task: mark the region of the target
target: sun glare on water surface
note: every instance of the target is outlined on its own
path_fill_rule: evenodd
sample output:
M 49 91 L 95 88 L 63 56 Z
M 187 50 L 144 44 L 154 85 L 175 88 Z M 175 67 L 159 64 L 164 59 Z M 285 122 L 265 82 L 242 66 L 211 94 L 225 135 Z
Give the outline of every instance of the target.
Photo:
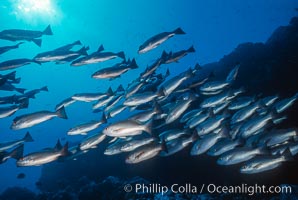
M 45 21 L 53 23 L 57 22 L 59 19 L 61 15 L 58 9 L 56 4 L 56 0 L 11 0 L 12 4 L 14 8 L 13 14 L 19 19 L 27 22 L 28 23 L 36 23 Z

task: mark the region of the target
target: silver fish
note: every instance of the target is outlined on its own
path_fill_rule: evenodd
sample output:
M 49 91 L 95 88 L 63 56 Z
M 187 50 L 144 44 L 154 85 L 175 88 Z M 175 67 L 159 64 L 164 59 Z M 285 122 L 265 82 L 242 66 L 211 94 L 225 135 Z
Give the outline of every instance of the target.
M 108 136 L 115 137 L 123 137 L 141 134 L 142 132 L 143 131 L 144 131 L 150 134 L 151 132 L 151 127 L 152 121 L 150 121 L 145 124 L 141 124 L 135 121 L 131 120 L 123 120 L 125 121 L 120 121 L 110 125 L 106 127 L 103 131 L 104 134 Z
M 177 28 L 177 29 L 171 32 L 164 32 L 156 35 L 152 37 L 143 43 L 139 48 L 138 53 L 140 54 L 145 53 L 159 46 L 159 45 L 175 35 L 180 34 L 185 34 L 185 33 L 181 28 Z
M 60 157 L 66 156 L 68 153 L 68 143 L 66 143 L 64 147 L 60 150 L 56 149 L 48 150 L 44 151 L 44 150 L 37 152 L 31 153 L 21 158 L 17 161 L 17 166 L 38 166 L 52 162 L 56 160 Z
M 46 111 L 42 111 L 28 114 L 22 115 L 14 119 L 12 124 L 10 128 L 14 130 L 16 130 L 31 127 L 51 119 L 55 117 L 64 118 L 62 119 L 67 119 L 67 116 L 64 107 L 61 108 L 55 112 Z

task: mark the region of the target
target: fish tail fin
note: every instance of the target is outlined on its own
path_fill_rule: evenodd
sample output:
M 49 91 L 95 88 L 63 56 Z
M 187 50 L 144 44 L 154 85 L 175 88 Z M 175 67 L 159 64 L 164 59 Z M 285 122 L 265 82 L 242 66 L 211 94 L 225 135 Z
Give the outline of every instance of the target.
M 24 145 L 25 144 L 22 144 L 19 146 L 10 153 L 10 157 L 15 159 L 18 160 L 23 157 Z
M 58 151 L 62 149 L 63 148 L 59 139 L 58 139 L 56 144 L 54 148 L 54 149 Z
M 230 72 L 226 78 L 227 83 L 228 82 L 232 82 L 235 81 L 236 78 L 238 74 L 239 70 L 240 64 L 237 64 Z
M 196 63 L 195 67 L 193 68 L 196 70 L 201 70 L 202 68 L 200 64 Z
M 42 43 L 42 39 L 32 39 L 32 43 L 33 41 L 37 46 L 41 47 Z
M 120 84 L 117 89 L 116 91 L 119 92 L 124 92 L 125 91 L 122 84 Z
M 89 47 L 87 49 L 86 47 L 82 47 L 82 48 L 78 50 L 78 52 L 80 55 L 84 55 L 87 56 L 88 55 L 87 51 Z
M 145 124 L 144 125 L 144 131 L 151 135 L 152 135 L 152 120 L 150 120 Z
M 162 88 L 158 90 L 156 94 L 158 95 L 156 96 L 162 97 L 166 96 L 165 92 L 164 92 L 163 88 Z
M 14 79 L 14 83 L 19 84 L 21 80 L 21 78 L 16 78 L 18 79 Z
M 74 42 L 73 45 L 82 45 L 81 41 L 79 40 L 78 40 Z
M 104 46 L 102 45 L 101 44 L 97 51 L 98 52 L 104 51 Z
M 102 123 L 107 123 L 107 117 L 104 112 L 103 112 L 101 120 Z
M 259 150 L 259 154 L 260 154 L 263 155 L 261 154 L 269 155 L 270 153 L 270 149 L 266 146 L 268 145 L 263 145 L 265 146 L 261 146 L 257 149 Z
M 186 34 L 180 27 L 178 28 L 177 29 L 173 31 L 173 33 L 178 34 Z
M 49 92 L 47 91 L 49 91 L 47 86 L 42 87 L 40 90 L 45 91 Z
M 169 68 L 168 67 L 165 75 L 165 77 L 168 77 L 170 74 Z
M 162 150 L 166 152 L 167 154 L 169 152 L 168 149 L 167 145 L 165 141 L 166 140 L 162 140 L 161 146 L 162 144 Z
M 60 152 L 60 156 L 64 157 L 65 156 L 69 155 L 68 146 L 69 146 L 68 141 L 63 147 Z
M 221 138 L 230 138 L 231 137 L 229 133 L 229 128 L 228 130 L 227 126 L 224 126 L 220 132 L 219 135 L 220 133 Z
M 161 114 L 163 112 L 161 107 L 155 100 L 154 105 L 154 112 L 157 114 Z
M 24 94 L 24 93 L 26 89 L 22 88 L 15 88 L 16 91 L 20 93 Z
M 20 109 L 23 109 L 28 108 L 29 102 L 29 98 L 27 98 L 23 100 L 22 101 L 19 106 Z
M 41 33 L 44 35 L 53 35 L 53 33 L 51 29 L 51 27 L 49 24 L 44 31 Z
M 194 49 L 193 45 L 186 51 L 191 52 L 195 52 L 195 49 Z
M 130 64 L 130 68 L 133 69 L 137 69 L 138 67 L 137 63 L 136 63 L 135 59 L 133 59 Z
M 6 78 L 11 80 L 15 80 L 16 78 L 15 79 L 16 73 L 16 71 L 12 71 L 14 72 L 11 72 L 5 75 Z
M 193 77 L 195 74 L 193 72 L 191 68 L 189 68 L 186 73 L 186 77 L 189 78 Z
M 167 59 L 169 55 L 165 50 L 162 52 L 161 58 L 162 62 L 165 62 Z
M 118 53 L 117 52 L 117 56 L 123 59 L 125 59 L 125 55 L 123 51 L 122 51 Z
M 290 148 L 286 148 L 286 150 L 282 153 L 282 157 L 284 160 L 285 161 L 293 161 L 294 159 L 292 154 L 290 150 Z
M 61 107 L 61 108 L 56 111 L 57 116 L 64 119 L 68 119 L 67 115 L 66 114 L 64 106 Z
M 32 137 L 29 132 L 27 132 L 23 139 L 25 142 L 33 142 L 34 141 Z
M 110 96 L 114 95 L 114 93 L 111 87 L 109 87 L 106 93 L 109 97 Z

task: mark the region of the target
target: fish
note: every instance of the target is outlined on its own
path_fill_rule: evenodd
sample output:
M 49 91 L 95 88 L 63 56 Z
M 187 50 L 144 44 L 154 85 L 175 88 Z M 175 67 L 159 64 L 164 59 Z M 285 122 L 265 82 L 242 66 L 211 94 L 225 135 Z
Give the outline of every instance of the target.
M 170 129 L 165 131 L 160 134 L 159 135 L 160 141 L 163 141 L 168 142 L 172 140 L 174 140 L 181 137 L 191 135 L 189 129 Z
M 232 102 L 231 103 L 228 108 L 230 110 L 238 110 L 243 108 L 246 107 L 252 103 L 255 99 L 254 97 L 241 97 Z
M 109 96 L 107 96 L 102 99 L 99 99 L 92 107 L 92 109 L 97 109 L 101 107 L 106 106 L 115 99 L 115 96 L 113 95 Z
M 12 158 L 17 160 L 21 159 L 22 155 L 23 157 L 24 144 L 20 144 L 20 145 L 15 148 L 15 149 L 10 152 L 8 152 L 4 151 L 0 152 L 0 164 L 4 163 L 5 162 L 9 159 Z
M 146 145 L 129 154 L 125 160 L 126 163 L 129 164 L 136 164 L 141 162 L 152 158 L 156 156 L 163 150 L 165 150 L 167 153 L 167 148 L 165 142 L 161 142 L 163 143 L 155 143 Z
M 265 116 L 259 116 L 251 119 L 243 124 L 240 129 L 240 133 L 241 137 L 246 138 L 247 138 L 252 135 L 256 133 L 257 131 L 266 126 L 269 121 L 272 121 L 272 118 L 274 118 L 273 114 L 271 113 Z
M 38 39 L 44 35 L 53 35 L 53 33 L 49 24 L 45 29 L 44 31 L 23 30 L 21 29 L 12 29 L 4 30 L 0 32 L 0 39 L 4 40 L 15 41 L 25 40 L 26 41 L 30 41 L 34 42 L 37 46 L 41 47 L 42 40 L 40 39 Z
M 293 160 L 292 155 L 289 149 L 287 149 L 282 155 L 270 156 L 265 156 L 258 158 L 253 159 L 243 165 L 240 169 L 240 173 L 247 174 L 255 174 L 274 169 L 280 166 L 283 162 Z
M 195 116 L 188 121 L 187 122 L 185 126 L 186 127 L 190 128 L 190 129 L 194 128 L 200 124 L 208 119 L 210 117 L 215 115 L 211 112 L 213 111 L 211 111 L 206 113 L 202 113 L 200 114 Z
M 196 97 L 194 95 L 190 95 L 188 99 L 186 100 L 182 100 L 176 103 L 176 104 L 168 114 L 165 120 L 166 124 L 172 123 L 173 122 L 177 119 L 188 109 L 192 102 L 196 100 Z
M 78 45 L 82 45 L 81 41 L 79 40 L 75 41 L 74 42 L 63 46 L 55 49 L 54 51 L 66 51 L 71 49 L 75 46 Z
M 136 63 L 135 59 L 131 60 L 133 61 L 124 61 L 111 67 L 101 69 L 95 72 L 91 77 L 95 79 L 107 79 L 113 80 L 117 78 L 120 78 L 122 74 L 126 73 L 129 70 L 138 68 L 138 66 Z
M 260 100 L 264 105 L 268 107 L 269 106 L 270 106 L 276 102 L 276 101 L 279 97 L 279 95 L 271 95 L 273 96 L 268 96 L 263 98 Z
M 0 107 L 0 118 L 3 118 L 11 116 L 17 112 L 17 111 L 21 109 L 28 108 L 28 102 L 29 101 L 25 102 L 19 105 L 14 105 L 7 107 Z
M 284 111 L 294 104 L 294 103 L 298 98 L 298 93 L 295 94 L 295 95 L 289 98 L 284 99 L 279 101 L 274 104 L 274 107 L 277 113 L 280 113 Z
M 169 95 L 185 81 L 191 77 L 195 76 L 194 75 L 192 70 L 190 68 L 186 73 L 176 76 L 171 79 L 170 79 L 161 85 L 159 89 L 165 95 L 163 96 L 167 96 Z
M 68 98 L 67 98 L 58 104 L 56 105 L 55 110 L 58 110 L 63 107 L 66 107 L 76 102 L 76 100 L 71 97 L 70 97 Z
M 184 34 L 186 33 L 180 28 L 178 28 L 171 32 L 163 32 L 152 37 L 147 40 L 141 45 L 140 46 L 138 52 L 140 54 L 142 54 L 152 50 L 153 49 L 154 49 L 167 40 L 175 35 Z
M 105 50 L 104 49 L 103 45 L 101 45 L 96 52 L 93 53 L 83 57 L 79 58 L 75 60 L 71 63 L 71 66 L 80 66 L 90 64 L 94 64 L 117 58 L 118 57 L 124 59 L 125 59 L 125 55 L 123 51 L 117 53 L 109 52 L 101 52 Z
M 143 82 L 137 82 L 133 83 L 132 85 L 130 85 L 126 91 L 126 93 L 125 97 L 128 98 L 133 95 L 137 93 L 141 87 L 146 83 Z
M 100 121 L 93 121 L 86 123 L 78 125 L 73 128 L 72 128 L 66 133 L 69 135 L 79 135 L 77 134 L 85 135 L 89 132 L 97 128 L 101 125 L 107 122 L 105 115 L 103 113 L 102 118 Z
M 229 137 L 229 136 L 226 129 L 222 129 L 219 133 L 210 133 L 199 139 L 195 142 L 191 150 L 190 154 L 193 156 L 199 155 L 204 153 L 208 151 L 211 147 L 215 145 L 220 138 L 222 138 Z
M 82 151 L 86 151 L 93 148 L 96 148 L 100 142 L 101 143 L 106 137 L 106 135 L 101 133 L 96 133 L 98 134 L 95 134 L 86 138 L 82 141 L 81 141 L 79 145 L 79 149 Z
M 152 121 L 148 121 L 147 123 L 143 124 L 140 123 L 133 120 L 122 120 L 124 121 L 119 121 L 104 128 L 103 133 L 108 136 L 115 137 L 123 137 L 135 135 L 138 135 L 142 133 L 142 131 L 144 131 L 150 134 L 151 134 L 151 131 Z
M 127 98 L 123 103 L 123 105 L 128 106 L 136 106 L 150 102 L 154 100 L 155 98 L 163 95 L 163 93 L 159 92 L 145 92 L 143 93 L 137 93 Z
M 206 94 L 210 93 L 211 95 L 213 94 L 217 94 L 221 92 L 224 89 L 230 86 L 236 78 L 237 77 L 240 65 L 237 65 L 230 71 L 226 78 L 226 80 L 222 81 L 215 81 L 207 82 L 200 87 L 199 89 L 201 92 L 202 93 L 206 93 Z
M 31 64 L 32 63 L 36 63 L 40 65 L 40 62 L 38 62 L 34 60 L 30 59 L 22 58 L 23 59 L 18 59 L 8 60 L 0 63 L 0 71 L 9 70 L 21 67 L 27 65 Z
M 232 165 L 247 161 L 253 158 L 257 155 L 266 155 L 270 154 L 267 148 L 265 147 L 252 148 L 250 147 L 238 147 L 223 154 L 218 158 L 217 163 L 220 165 Z
M 113 143 L 106 148 L 104 152 L 105 155 L 113 155 L 122 153 L 121 149 L 123 145 L 124 145 L 129 141 L 133 139 L 129 137 L 124 138 L 126 139 L 119 139 L 119 138 Z
M 0 143 L 0 152 L 2 152 L 15 147 L 20 145 L 26 142 L 32 142 L 34 141 L 32 137 L 28 131 L 25 136 L 21 139 L 7 142 L 4 142 Z
M 187 122 L 193 118 L 199 115 L 203 112 L 203 109 L 199 108 L 200 109 L 195 109 L 191 110 L 183 115 L 181 119 L 180 118 L 180 123 L 184 123 Z
M 147 67 L 145 71 L 145 72 L 142 73 L 140 77 L 141 79 L 145 79 L 151 76 L 157 69 L 159 67 L 164 63 L 164 59 L 162 58 L 160 58 L 156 60 L 152 65 L 148 66 Z
M 167 64 L 175 62 L 179 62 L 178 61 L 189 53 L 191 53 L 195 52 L 195 50 L 193 46 L 189 47 L 187 50 L 183 50 L 176 52 L 170 52 L 168 55 L 164 50 L 163 54 L 165 55 L 161 56 L 166 58 L 164 63 Z
M 114 98 L 107 103 L 105 109 L 104 107 L 104 112 L 106 113 L 108 112 L 115 107 L 118 103 L 119 102 L 123 99 L 121 98 L 124 98 L 123 93 L 122 95 L 114 96 Z M 117 94 L 117 91 L 116 92 Z
M 26 89 L 24 88 L 18 88 L 13 85 L 9 83 L 7 83 L 5 84 L 0 86 L 0 90 L 9 91 L 16 91 L 22 94 L 24 94 L 24 93 Z
M 114 117 L 123 111 L 127 108 L 127 106 L 119 105 L 119 106 L 112 108 L 109 112 L 108 114 L 107 112 L 107 118 L 113 118 Z
M 258 103 L 251 104 L 253 105 L 245 106 L 247 107 L 241 109 L 234 113 L 231 119 L 231 124 L 235 124 L 243 121 L 246 120 L 254 114 L 257 110 L 258 109 L 262 106 L 257 102 Z
M 43 86 L 45 87 L 41 87 L 40 89 L 36 89 L 25 92 L 23 96 L 30 98 L 35 98 L 35 95 L 41 92 L 41 91 L 45 91 L 48 92 L 49 91 L 47 86 Z
M 208 150 L 207 154 L 211 156 L 219 156 L 228 151 L 232 150 L 241 145 L 243 145 L 244 141 L 240 139 L 232 140 L 231 138 L 227 137 L 228 138 L 223 138 L 214 145 Z
M 88 55 L 87 51 L 89 50 L 89 47 L 83 47 L 80 49 L 76 51 L 72 51 L 68 49 L 64 45 L 64 47 L 50 51 L 37 54 L 33 59 L 38 62 L 43 62 L 41 63 L 48 62 L 56 62 L 60 64 L 64 62 L 65 61 L 70 61 L 75 59 L 81 56 L 86 56 Z
M 230 98 L 234 98 L 235 97 L 235 93 L 233 91 L 229 91 L 227 92 L 226 92 L 219 94 L 215 96 L 210 97 L 203 100 L 200 105 L 201 108 L 206 108 L 215 107 L 224 103 L 230 99 Z
M 67 119 L 67 116 L 64 107 L 63 107 L 58 110 L 54 112 L 46 111 L 41 111 L 33 113 L 22 115 L 15 118 L 14 119 L 12 124 L 10 128 L 13 130 L 17 130 L 31 127 L 56 117 Z
M 59 159 L 57 158 L 63 157 L 68 155 L 68 144 L 67 142 L 61 150 L 55 149 L 43 151 L 45 150 L 43 150 L 36 152 L 31 153 L 19 159 L 16 164 L 17 164 L 18 167 L 33 166 L 39 166 L 55 161 Z
M 266 145 L 269 146 L 275 146 L 279 144 L 283 143 L 291 139 L 294 139 L 294 137 L 298 136 L 298 132 L 297 128 L 292 128 L 288 129 L 282 129 L 271 131 L 271 132 L 268 136 L 268 140 L 266 140 Z
M 136 139 L 134 141 L 134 139 L 127 142 L 122 146 L 121 146 L 120 150 L 123 152 L 129 152 L 133 151 L 138 148 L 145 145 L 149 144 L 155 141 L 156 139 L 152 137 L 146 137 L 148 138 Z
M 113 95 L 114 93 L 111 88 L 112 87 L 109 87 L 106 93 L 82 93 L 74 94 L 71 98 L 77 101 L 81 101 L 88 102 L 99 100 L 105 98 L 105 97 Z
M 209 133 L 210 133 L 218 128 L 222 125 L 223 119 L 224 121 L 227 117 L 227 115 L 225 114 L 217 116 L 216 116 L 209 118 L 205 121 L 199 124 L 195 129 L 198 135 L 200 136 L 207 135 Z
M 20 45 L 24 43 L 25 42 L 20 42 L 15 45 L 10 46 L 6 46 L 0 47 L 0 55 L 4 53 L 13 49 L 15 49 L 19 48 Z
M 162 113 L 162 110 L 160 106 L 156 103 L 154 108 L 153 110 L 145 111 L 138 113 L 130 117 L 129 118 L 129 119 L 142 123 L 144 123 L 150 120 L 156 115 Z
M 171 155 L 175 154 L 184 149 L 192 143 L 197 140 L 197 135 L 193 134 L 194 135 L 185 135 L 181 137 L 176 138 L 168 141 L 166 144 L 166 150 L 161 151 L 159 155 L 163 157 L 171 156 Z

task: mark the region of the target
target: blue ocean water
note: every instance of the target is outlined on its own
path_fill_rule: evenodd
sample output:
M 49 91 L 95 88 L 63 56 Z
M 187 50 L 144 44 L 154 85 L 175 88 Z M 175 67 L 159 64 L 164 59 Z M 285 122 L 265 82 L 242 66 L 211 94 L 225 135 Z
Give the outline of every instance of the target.
M 89 0 L 85 1 L 47 0 L 46 9 L 35 0 L 2 0 L 0 4 L 0 30 L 19 28 L 18 29 L 42 30 L 50 23 L 54 36 L 43 36 L 42 47 L 40 48 L 31 42 L 27 42 L 18 49 L 6 53 L 0 56 L 1 61 L 18 58 L 32 58 L 38 53 L 54 49 L 60 46 L 79 40 L 85 45 L 90 47 L 90 52 L 95 51 L 102 43 L 106 50 L 114 52 L 124 51 L 127 58 L 135 57 L 140 67 L 139 69 L 130 71 L 120 78 L 113 81 L 92 79 L 91 74 L 101 68 L 110 66 L 120 60 L 115 60 L 97 64 L 78 67 L 72 67 L 68 64 L 58 65 L 51 63 L 45 63 L 41 65 L 33 64 L 17 69 L 17 76 L 22 78 L 19 86 L 28 90 L 47 86 L 49 91 L 38 94 L 36 98 L 30 101 L 29 109 L 21 110 L 11 117 L 0 119 L 0 141 L 7 141 L 22 138 L 27 130 L 14 131 L 9 128 L 13 119 L 22 114 L 43 110 L 54 110 L 57 103 L 76 93 L 87 92 L 104 92 L 110 86 L 114 89 L 120 84 L 126 85 L 137 76 L 164 51 L 185 49 L 192 45 L 196 48 L 196 53 L 183 58 L 183 62 L 172 64 L 170 68 L 172 75 L 178 74 L 197 62 L 204 64 L 217 61 L 224 55 L 232 51 L 238 44 L 246 42 L 265 42 L 277 27 L 288 24 L 291 18 L 297 14 L 298 2 L 290 0 L 259 1 L 239 1 L 235 0 L 227 1 L 214 0 L 210 1 L 196 1 L 192 0 L 182 1 L 175 0 L 157 1 L 159 0 L 148 1 L 126 0 L 103 1 Z M 77 124 L 101 118 L 101 113 L 95 114 L 91 112 L 91 104 L 83 103 L 77 103 L 67 108 L 68 120 L 55 119 L 28 129 L 36 142 L 25 144 L 25 154 L 45 148 L 54 146 L 58 138 L 72 142 L 79 142 L 85 136 L 67 136 L 67 130 Z M 16 168 L 14 159 L 0 166 L 0 192 L 11 186 L 23 186 L 36 191 L 35 183 L 40 176 L 41 167 Z M 161 32 L 173 30 L 178 27 L 182 27 L 187 34 L 167 42 L 158 48 L 144 55 L 138 55 L 137 50 L 140 44 L 150 37 Z M 25 173 L 27 178 L 21 180 L 16 177 L 20 172 Z M 11 45 L 12 42 L 0 40 L 0 46 Z M 11 92 L 0 91 L 0 96 L 11 95 Z M 123 114 L 115 119 L 123 119 L 127 115 Z M 39 5 L 33 8 L 34 3 Z

